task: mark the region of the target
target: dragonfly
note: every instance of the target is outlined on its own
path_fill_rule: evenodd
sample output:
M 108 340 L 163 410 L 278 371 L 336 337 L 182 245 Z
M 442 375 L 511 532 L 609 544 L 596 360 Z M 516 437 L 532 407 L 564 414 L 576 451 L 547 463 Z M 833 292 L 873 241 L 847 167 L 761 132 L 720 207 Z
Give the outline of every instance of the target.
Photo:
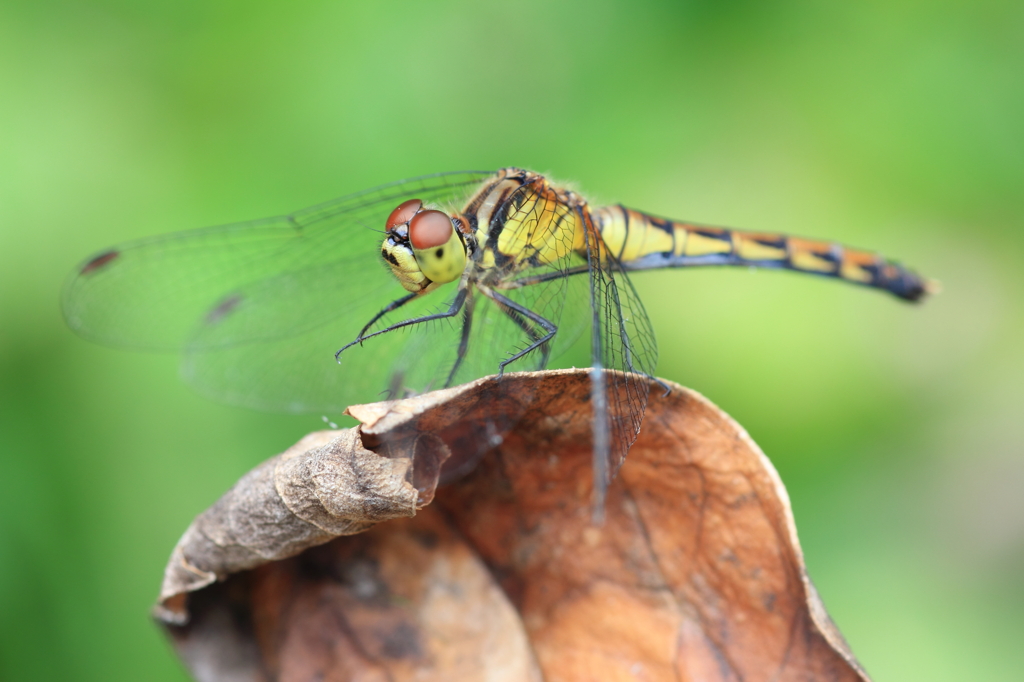
M 602 509 L 606 489 L 641 429 L 658 355 L 655 333 L 629 275 L 636 271 L 703 266 L 740 266 L 783 269 L 831 278 L 886 291 L 905 301 L 919 301 L 936 286 L 902 265 L 873 253 L 829 242 L 671 220 L 620 205 L 592 206 L 578 193 L 531 170 L 508 168 L 495 171 L 441 173 L 395 182 L 280 217 L 158 236 L 102 251 L 76 268 L 64 288 L 62 302 L 66 322 L 80 335 L 110 345 L 180 351 L 183 379 L 215 400 L 262 409 L 298 412 L 337 412 L 354 403 L 415 394 L 506 371 L 542 369 L 584 335 L 589 335 L 595 509 Z

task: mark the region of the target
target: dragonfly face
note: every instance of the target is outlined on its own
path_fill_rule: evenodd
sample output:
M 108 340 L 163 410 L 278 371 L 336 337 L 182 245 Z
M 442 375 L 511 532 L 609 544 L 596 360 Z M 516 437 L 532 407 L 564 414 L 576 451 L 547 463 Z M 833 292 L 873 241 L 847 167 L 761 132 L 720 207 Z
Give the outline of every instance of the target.
M 461 231 L 456 228 L 455 221 L 443 211 L 425 209 L 420 199 L 411 199 L 403 202 L 392 211 L 385 225 L 387 234 L 381 248 L 382 256 L 403 288 L 414 294 L 424 294 L 461 277 L 466 267 L 467 246 Z

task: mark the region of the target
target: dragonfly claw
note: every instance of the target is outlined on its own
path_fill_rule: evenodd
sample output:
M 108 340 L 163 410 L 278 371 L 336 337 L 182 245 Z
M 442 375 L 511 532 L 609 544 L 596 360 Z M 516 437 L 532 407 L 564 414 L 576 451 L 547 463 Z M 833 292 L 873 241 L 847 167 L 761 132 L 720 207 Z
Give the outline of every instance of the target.
M 355 341 L 351 342 L 347 344 L 337 351 L 334 355 L 336 361 L 340 362 L 340 357 L 343 352 L 354 345 L 360 342 L 360 338 Z

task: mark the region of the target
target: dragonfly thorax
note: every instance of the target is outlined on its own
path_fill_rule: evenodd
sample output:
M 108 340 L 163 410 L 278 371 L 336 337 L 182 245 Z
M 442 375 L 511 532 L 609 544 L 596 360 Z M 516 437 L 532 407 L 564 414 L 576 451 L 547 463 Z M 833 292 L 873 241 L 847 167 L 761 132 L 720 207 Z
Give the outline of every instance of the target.
M 431 209 L 424 209 L 422 200 L 412 199 L 402 203 L 393 210 L 386 223 L 386 236 L 381 249 L 382 256 L 404 288 L 413 293 L 427 293 L 441 285 L 459 279 L 465 270 L 467 259 L 467 247 L 452 218 L 444 212 Z

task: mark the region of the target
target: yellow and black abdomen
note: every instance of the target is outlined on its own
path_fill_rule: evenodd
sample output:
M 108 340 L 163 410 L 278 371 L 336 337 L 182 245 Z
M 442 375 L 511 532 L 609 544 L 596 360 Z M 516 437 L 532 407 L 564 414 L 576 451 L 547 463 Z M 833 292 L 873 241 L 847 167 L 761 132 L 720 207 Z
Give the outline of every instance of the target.
M 763 233 L 696 225 L 663 219 L 620 206 L 610 206 L 593 211 L 595 221 L 610 252 L 616 255 L 627 270 L 636 270 L 721 265 L 737 265 L 786 269 L 841 279 L 858 284 L 885 290 L 905 300 L 916 301 L 931 291 L 931 285 L 911 270 L 876 254 L 846 247 L 835 243 L 798 238 L 776 233 Z

